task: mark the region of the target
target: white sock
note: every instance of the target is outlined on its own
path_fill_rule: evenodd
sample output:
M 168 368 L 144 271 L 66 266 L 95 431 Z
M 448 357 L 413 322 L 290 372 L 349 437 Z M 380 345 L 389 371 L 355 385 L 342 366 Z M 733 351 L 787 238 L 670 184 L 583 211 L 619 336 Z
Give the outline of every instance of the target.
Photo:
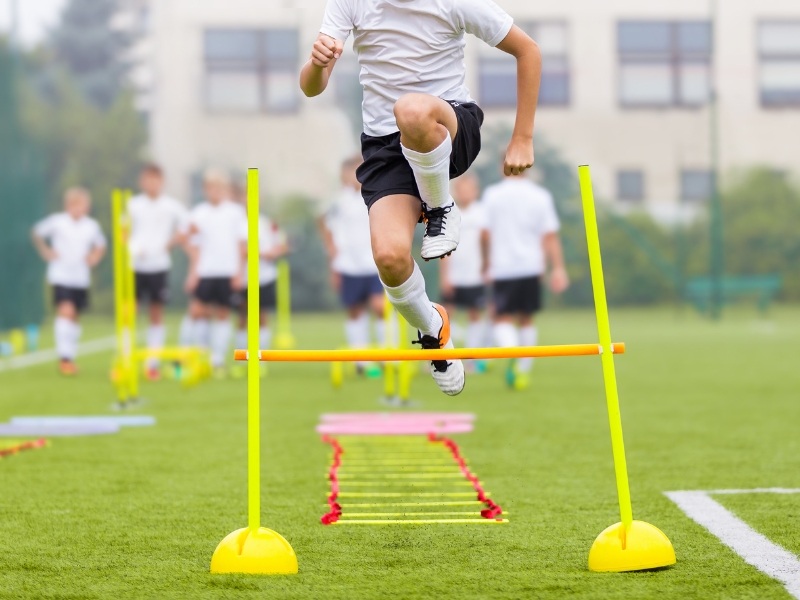
M 210 336 L 211 356 L 212 364 L 215 368 L 224 366 L 232 332 L 232 325 L 227 319 L 222 321 L 215 321 L 210 328 Z
M 442 320 L 438 312 L 433 306 L 426 292 L 424 278 L 419 267 L 415 262 L 413 271 L 408 280 L 399 286 L 393 287 L 384 286 L 391 303 L 410 325 L 421 331 L 425 335 L 438 336 L 442 325 Z
M 538 342 L 538 329 L 534 326 L 521 327 L 519 334 L 520 342 L 520 346 L 535 346 Z M 519 372 L 526 373 L 530 371 L 535 360 L 531 357 L 517 359 L 517 369 Z
M 193 321 L 193 341 L 194 345 L 204 348 L 208 348 L 210 344 L 210 322 L 206 319 L 197 319 Z
M 481 347 L 485 338 L 484 327 L 484 322 L 480 320 L 473 322 L 469 322 L 467 327 L 465 345 L 469 348 L 477 348 Z
M 153 350 L 161 350 L 164 346 L 166 334 L 166 327 L 162 324 L 160 325 L 150 325 L 147 331 L 147 341 L 148 349 Z M 148 365 L 152 368 L 157 368 L 161 360 L 153 358 L 148 361 Z
M 75 322 L 70 322 L 71 327 L 70 338 L 70 343 L 71 347 L 70 349 L 72 360 L 73 360 L 77 357 L 79 344 L 82 333 L 82 328 L 79 323 Z
M 402 151 L 414 174 L 420 193 L 421 199 L 428 207 L 433 208 L 441 207 L 450 203 L 450 158 L 452 150 L 452 142 L 448 133 L 440 146 L 428 153 L 421 153 L 402 146 Z
M 179 329 L 179 346 L 186 347 L 193 346 L 195 343 L 194 334 L 195 322 L 187 315 L 183 316 Z
M 248 333 L 246 329 L 237 329 L 234 336 L 234 344 L 236 349 L 240 349 L 244 350 L 248 349 Z
M 519 335 L 516 326 L 510 323 L 496 323 L 493 328 L 494 336 L 497 347 L 505 348 L 512 347 L 517 347 L 520 345 L 519 340 Z
M 271 349 L 271 341 L 272 337 L 271 330 L 268 326 L 262 326 L 259 331 L 259 339 L 260 349 L 267 350 Z
M 74 360 L 75 357 L 72 348 L 72 321 L 61 317 L 56 317 L 54 324 L 54 334 L 56 349 L 58 355 L 60 359 Z
M 373 327 L 376 345 L 380 348 L 383 348 L 386 342 L 386 325 L 384 320 L 376 317 L 373 322 Z

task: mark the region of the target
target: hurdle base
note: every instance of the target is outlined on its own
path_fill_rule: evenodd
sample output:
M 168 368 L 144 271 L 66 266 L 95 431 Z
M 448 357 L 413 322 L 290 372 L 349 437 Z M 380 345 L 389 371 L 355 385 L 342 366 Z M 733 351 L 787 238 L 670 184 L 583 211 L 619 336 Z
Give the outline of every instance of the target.
M 298 564 L 296 554 L 286 539 L 276 532 L 263 527 L 254 532 L 247 528 L 240 529 L 231 533 L 222 540 L 213 554 L 210 567 L 211 573 L 270 574 L 296 574 L 298 570 Z
M 277 333 L 273 339 L 274 348 L 281 350 L 290 350 L 296 348 L 296 341 L 295 337 L 291 334 L 283 333 Z
M 669 566 L 676 563 L 676 557 L 672 544 L 664 533 L 656 527 L 645 522 L 633 520 L 626 536 L 622 529 L 622 522 L 612 525 L 601 533 L 594 542 L 589 553 L 588 566 L 591 571 L 600 572 L 621 572 L 651 569 Z M 623 550 L 623 534 L 627 539 Z

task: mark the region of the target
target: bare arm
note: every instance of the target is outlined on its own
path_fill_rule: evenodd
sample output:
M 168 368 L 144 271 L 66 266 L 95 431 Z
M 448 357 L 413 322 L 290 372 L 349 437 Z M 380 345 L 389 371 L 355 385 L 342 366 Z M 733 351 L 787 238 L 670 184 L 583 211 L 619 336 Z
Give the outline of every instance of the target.
M 533 140 L 534 120 L 538 101 L 542 64 L 541 52 L 537 44 L 518 27 L 514 25 L 504 39 L 498 44 L 497 48 L 517 58 L 517 109 L 515 125 L 511 141 L 508 148 L 504 165 L 504 175 L 517 175 L 534 165 Z
M 546 259 L 550 267 L 550 286 L 553 292 L 557 294 L 561 293 L 567 289 L 569 285 L 569 279 L 565 267 L 562 245 L 559 236 L 557 232 L 551 232 L 544 236 L 542 242 Z
M 198 282 L 197 269 L 197 265 L 199 258 L 199 250 L 197 246 L 193 245 L 191 240 L 192 236 L 197 234 L 197 229 L 195 225 L 191 225 L 185 241 L 184 248 L 189 260 L 189 263 L 187 277 L 184 288 L 187 293 L 192 293 L 196 287 Z
M 343 42 L 320 33 L 312 49 L 311 56 L 301 70 L 300 77 L 300 86 L 304 94 L 308 97 L 313 97 L 322 93 L 326 89 L 332 71 L 343 50 Z
M 31 232 L 31 237 L 34 247 L 45 262 L 50 262 L 56 259 L 57 255 L 53 249 L 49 246 L 43 238 L 34 232 Z
M 103 246 L 98 246 L 92 249 L 87 256 L 86 260 L 87 264 L 91 267 L 95 267 L 102 259 L 106 252 L 107 248 L 104 244 Z
M 453 286 L 450 280 L 450 257 L 446 257 L 440 261 L 440 289 L 443 296 L 447 296 L 453 293 Z
M 317 226 L 330 262 L 332 262 L 337 253 L 332 234 L 326 224 L 324 216 L 317 219 Z

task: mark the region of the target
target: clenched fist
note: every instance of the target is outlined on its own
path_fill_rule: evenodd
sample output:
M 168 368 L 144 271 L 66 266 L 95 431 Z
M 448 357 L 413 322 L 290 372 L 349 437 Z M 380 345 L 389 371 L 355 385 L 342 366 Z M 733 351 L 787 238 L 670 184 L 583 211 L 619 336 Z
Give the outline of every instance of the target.
M 314 65 L 321 68 L 327 68 L 332 62 L 341 56 L 343 49 L 343 42 L 322 34 L 319 37 L 314 44 L 311 55 L 311 60 Z

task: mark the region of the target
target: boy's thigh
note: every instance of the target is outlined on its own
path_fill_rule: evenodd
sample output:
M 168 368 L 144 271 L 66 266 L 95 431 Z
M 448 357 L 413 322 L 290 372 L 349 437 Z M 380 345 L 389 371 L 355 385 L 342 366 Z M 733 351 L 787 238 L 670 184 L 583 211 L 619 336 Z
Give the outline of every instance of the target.
M 194 293 L 194 297 L 202 304 L 206 306 L 213 306 L 227 309 L 231 305 L 233 293 L 230 278 L 218 278 L 201 278 L 199 281 Z
M 54 306 L 59 307 L 65 304 L 71 305 L 78 314 L 88 308 L 89 304 L 89 293 L 88 289 L 82 288 L 77 288 L 55 285 L 53 288 L 53 302 Z
M 418 197 L 406 194 L 396 194 L 383 197 L 370 208 L 369 213 L 370 229 L 373 251 L 386 247 L 407 249 L 409 253 L 413 242 L 415 228 L 421 217 L 421 202 Z
M 523 315 L 533 315 L 541 309 L 541 282 L 538 276 L 495 281 L 493 285 L 493 299 L 496 316 Z

